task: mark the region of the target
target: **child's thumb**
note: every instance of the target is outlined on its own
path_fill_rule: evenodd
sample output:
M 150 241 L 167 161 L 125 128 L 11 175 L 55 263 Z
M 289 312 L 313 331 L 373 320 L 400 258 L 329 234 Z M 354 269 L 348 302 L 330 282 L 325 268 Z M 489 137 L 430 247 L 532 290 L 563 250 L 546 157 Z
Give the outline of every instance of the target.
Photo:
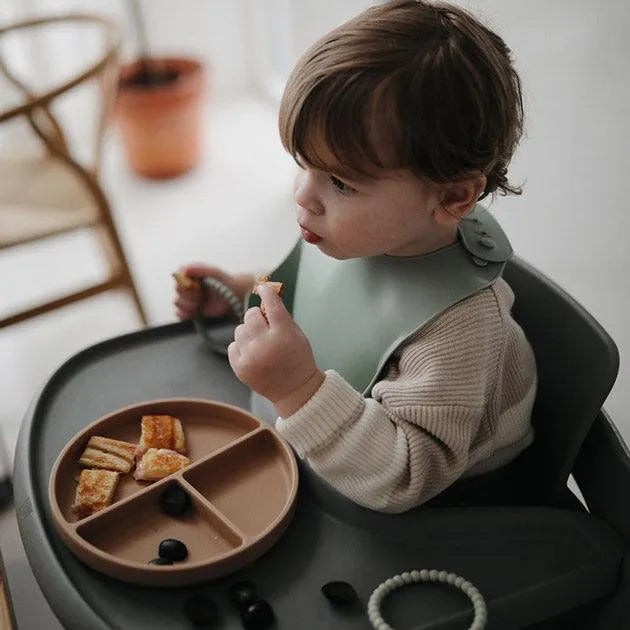
M 261 299 L 261 302 L 264 308 L 264 312 L 270 325 L 277 324 L 281 324 L 292 319 L 282 300 L 278 293 L 264 284 L 258 286 L 257 291 Z
M 225 274 L 218 269 L 213 267 L 198 263 L 183 266 L 182 271 L 187 277 L 197 279 L 209 276 L 212 277 L 223 280 Z

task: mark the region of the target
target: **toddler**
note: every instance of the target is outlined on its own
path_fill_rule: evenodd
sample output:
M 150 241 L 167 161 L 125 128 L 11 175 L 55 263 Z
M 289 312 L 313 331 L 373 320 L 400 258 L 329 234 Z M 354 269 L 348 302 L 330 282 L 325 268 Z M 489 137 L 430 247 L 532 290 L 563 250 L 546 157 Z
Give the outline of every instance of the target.
M 413 0 L 398 0 L 373 6 L 315 43 L 300 59 L 289 78 L 280 104 L 279 127 L 282 143 L 300 167 L 293 187 L 301 242 L 270 279 L 288 281 L 284 299 L 262 286 L 260 295 L 266 314 L 257 306 L 249 308 L 227 351 L 235 376 L 275 406 L 277 430 L 320 477 L 353 501 L 377 511 L 400 512 L 421 505 L 461 478 L 496 470 L 513 459 L 533 441 L 530 417 L 536 389 L 536 370 L 532 349 L 510 312 L 515 296 L 500 274 L 511 251 L 501 228 L 476 202 L 489 195 L 521 192 L 507 181 L 507 167 L 521 135 L 523 118 L 520 82 L 504 41 L 459 7 Z M 219 316 L 231 311 L 220 294 L 178 287 L 175 303 L 178 317 Z M 180 270 L 192 279 L 212 275 L 245 300 L 254 282 L 253 274 L 232 275 L 205 265 L 187 265 Z

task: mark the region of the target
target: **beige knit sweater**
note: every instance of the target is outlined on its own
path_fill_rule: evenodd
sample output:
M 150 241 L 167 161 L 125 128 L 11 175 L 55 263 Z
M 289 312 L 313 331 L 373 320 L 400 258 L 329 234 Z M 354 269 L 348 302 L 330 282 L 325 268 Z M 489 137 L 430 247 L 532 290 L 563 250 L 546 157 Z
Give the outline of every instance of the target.
M 503 466 L 533 441 L 530 417 L 536 389 L 536 368 L 532 350 L 522 330 L 509 314 L 515 298 L 506 282 L 501 280 L 452 307 L 420 332 L 391 359 L 385 378 L 373 386 L 370 398 L 365 398 L 355 390 L 336 372 L 329 370 L 321 387 L 305 405 L 290 417 L 277 419 L 276 428 L 321 477 L 342 493 L 361 505 L 384 512 L 401 512 L 421 504 L 440 492 L 461 476 L 481 473 Z

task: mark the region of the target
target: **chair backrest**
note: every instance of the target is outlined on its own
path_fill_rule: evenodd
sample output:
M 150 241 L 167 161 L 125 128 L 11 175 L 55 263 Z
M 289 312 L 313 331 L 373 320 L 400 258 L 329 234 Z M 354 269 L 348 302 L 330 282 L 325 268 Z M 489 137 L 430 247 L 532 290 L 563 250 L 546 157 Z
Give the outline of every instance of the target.
M 537 364 L 539 383 L 533 413 L 533 423 L 536 433 L 536 439 L 517 461 L 522 485 L 531 491 L 532 495 L 551 504 L 566 491 L 566 484 L 579 450 L 592 424 L 616 380 L 619 364 L 619 354 L 614 341 L 593 317 L 570 296 L 541 273 L 519 258 L 514 258 L 506 266 L 504 277 L 514 291 L 516 298 L 513 314 L 524 330 L 534 350 Z
M 100 50 L 96 59 L 91 60 L 87 66 L 59 85 L 35 92 L 9 65 L 0 48 L 0 75 L 15 89 L 22 94 L 22 102 L 0 109 L 0 123 L 23 116 L 51 154 L 65 162 L 83 178 L 90 175 L 96 177 L 100 164 L 104 133 L 112 114 L 117 91 L 119 66 L 118 60 L 121 43 L 120 27 L 113 21 L 97 15 L 78 13 L 69 13 L 62 15 L 32 18 L 10 24 L 0 25 L 0 42 L 10 34 L 28 31 L 49 30 L 55 27 L 66 28 L 72 25 L 76 27 L 96 27 L 102 36 Z M 53 113 L 51 106 L 56 99 L 91 80 L 99 82 L 99 96 L 95 105 L 98 109 L 97 128 L 90 157 L 90 164 L 84 166 L 71 151 L 62 127 Z M 94 182 L 87 182 L 91 188 Z

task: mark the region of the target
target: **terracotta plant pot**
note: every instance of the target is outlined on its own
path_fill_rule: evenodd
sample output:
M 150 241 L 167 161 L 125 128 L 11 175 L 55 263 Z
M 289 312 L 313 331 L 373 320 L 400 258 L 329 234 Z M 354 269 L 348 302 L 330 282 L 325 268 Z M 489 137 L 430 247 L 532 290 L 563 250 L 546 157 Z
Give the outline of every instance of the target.
M 201 159 L 203 139 L 203 124 L 202 107 L 204 88 L 203 67 L 199 61 L 183 58 L 154 58 L 123 65 L 121 69 L 116 109 L 117 117 L 128 162 L 133 171 L 143 176 L 153 178 L 167 178 L 179 175 L 196 166 Z

